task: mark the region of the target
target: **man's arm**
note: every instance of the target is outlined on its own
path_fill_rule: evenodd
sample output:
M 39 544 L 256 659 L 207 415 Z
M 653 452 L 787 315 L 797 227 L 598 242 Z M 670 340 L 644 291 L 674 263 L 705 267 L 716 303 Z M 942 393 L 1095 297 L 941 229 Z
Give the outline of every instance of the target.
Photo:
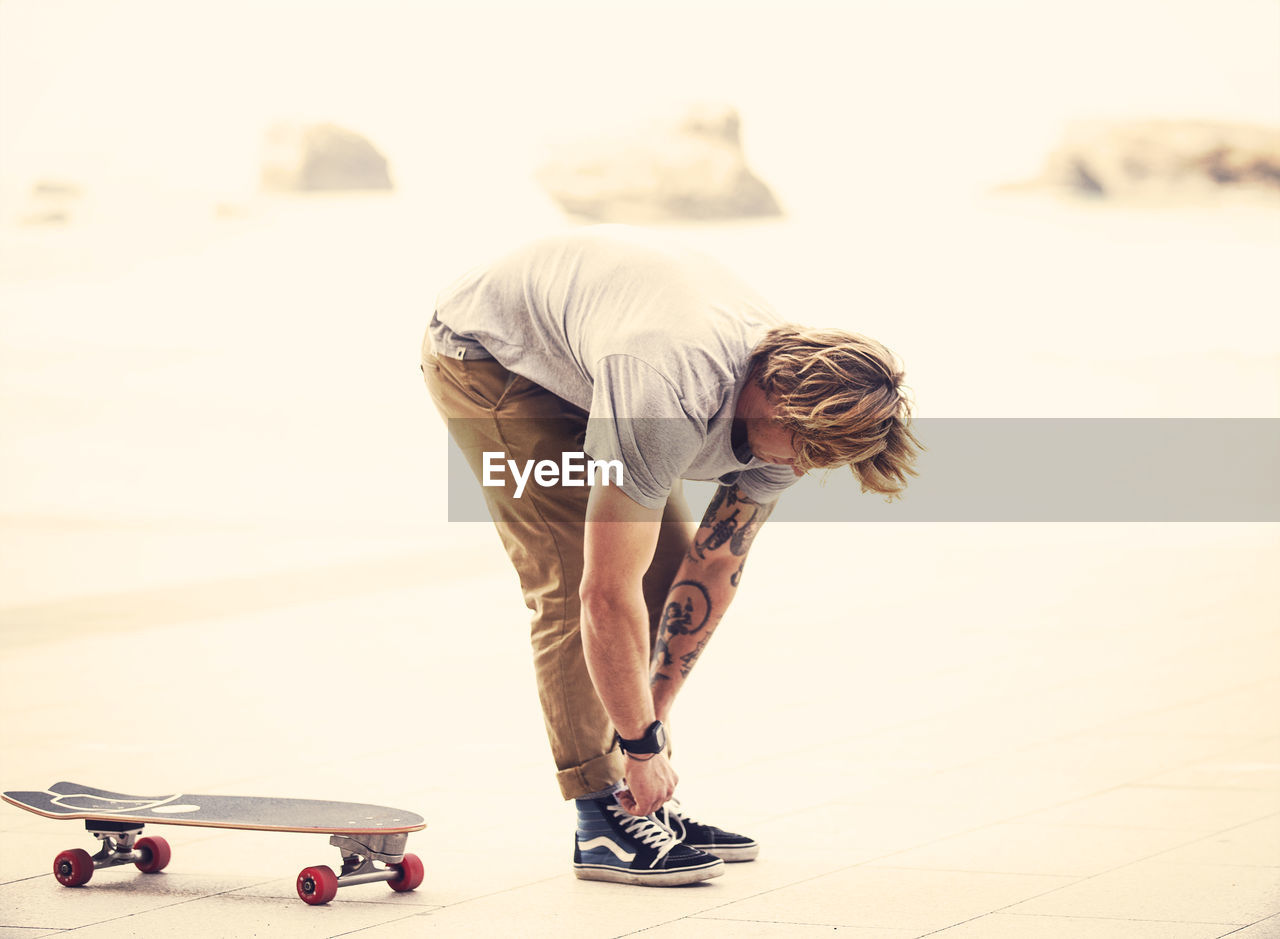
M 661 621 L 651 664 L 651 682 L 656 718 L 667 722 L 674 700 L 736 593 L 750 545 L 777 503 L 760 504 L 744 496 L 736 485 L 718 487 L 670 589 Z
M 656 717 L 649 682 L 649 618 L 643 595 L 642 579 L 653 557 L 661 522 L 661 509 L 645 509 L 615 487 L 597 486 L 590 493 L 586 514 L 583 575 L 580 588 L 583 650 L 592 682 L 619 735 L 632 740 L 643 736 Z M 672 796 L 677 778 L 664 753 L 649 758 L 628 760 L 626 775 L 628 791 L 618 796 L 624 809 L 638 815 L 650 815 Z

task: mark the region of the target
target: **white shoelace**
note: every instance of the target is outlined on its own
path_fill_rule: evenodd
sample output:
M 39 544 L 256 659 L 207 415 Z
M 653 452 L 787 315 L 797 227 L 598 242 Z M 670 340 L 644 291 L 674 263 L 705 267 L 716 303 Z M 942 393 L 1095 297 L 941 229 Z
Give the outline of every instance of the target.
M 685 823 L 700 824 L 683 810 L 678 800 L 672 798 L 660 810 L 662 822 L 666 825 L 679 840 L 683 840 L 687 833 Z
M 656 816 L 633 816 L 617 805 L 609 805 L 609 809 L 623 824 L 624 832 L 647 847 L 656 848 L 657 854 L 651 867 L 665 857 L 681 841 L 671 829 L 661 823 Z

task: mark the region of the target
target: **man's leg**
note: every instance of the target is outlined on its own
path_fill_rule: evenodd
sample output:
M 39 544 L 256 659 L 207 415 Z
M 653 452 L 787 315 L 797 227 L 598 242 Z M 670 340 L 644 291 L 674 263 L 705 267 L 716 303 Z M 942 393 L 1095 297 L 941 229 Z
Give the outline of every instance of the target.
M 685 845 L 666 827 L 649 818 L 636 818 L 623 811 L 610 794 L 623 778 L 625 757 L 613 745 L 613 727 L 591 682 L 581 644 L 578 590 L 582 573 L 587 489 L 559 487 L 553 490 L 529 486 L 518 501 L 510 488 L 483 487 L 487 507 L 519 576 L 526 603 L 534 613 L 531 636 L 539 693 L 562 794 L 576 800 L 578 820 L 574 857 L 575 874 L 582 879 L 661 886 L 698 882 L 721 874 L 723 861 Z M 561 452 L 581 449 L 587 415 L 534 384 L 509 373 L 493 360 L 454 361 L 425 355 L 423 369 L 428 389 L 474 473 L 481 477 L 484 451 L 500 451 L 523 466 L 525 460 L 558 459 Z
M 551 490 L 529 484 L 517 501 L 511 487 L 483 487 L 486 506 L 519 577 L 526 605 L 533 611 L 531 638 L 540 699 L 562 794 L 568 799 L 607 789 L 623 776 L 623 757 L 612 748 L 612 725 L 592 685 L 580 643 L 578 590 L 582 574 L 584 522 L 588 489 L 561 487 Z M 477 477 L 482 473 L 482 452 L 499 451 L 522 466 L 526 460 L 551 459 L 558 463 L 562 451 L 580 449 L 587 415 L 542 388 L 511 373 L 493 359 L 455 361 L 428 356 L 424 358 L 424 378 L 438 409 L 450 422 L 450 431 Z
M 724 865 L 719 859 L 686 846 L 665 827 L 652 820 L 634 818 L 620 808 L 610 793 L 623 780 L 625 758 L 613 745 L 613 727 L 591 682 L 581 644 L 578 590 L 582 573 L 587 489 L 527 487 L 518 501 L 511 488 L 483 487 L 486 505 L 519 576 L 527 606 L 534 612 L 531 636 L 539 693 L 562 794 L 577 801 L 579 828 L 575 843 L 574 871 L 579 878 L 648 885 L 672 885 L 694 882 L 720 875 Z M 456 361 L 425 355 L 423 369 L 429 391 L 475 475 L 481 477 L 484 451 L 499 451 L 523 466 L 526 460 L 558 459 L 562 451 L 581 450 L 587 415 L 533 383 L 509 373 L 493 360 Z M 664 595 L 688 542 L 680 524 L 665 525 L 655 565 L 670 572 L 656 570 L 645 586 L 661 580 Z

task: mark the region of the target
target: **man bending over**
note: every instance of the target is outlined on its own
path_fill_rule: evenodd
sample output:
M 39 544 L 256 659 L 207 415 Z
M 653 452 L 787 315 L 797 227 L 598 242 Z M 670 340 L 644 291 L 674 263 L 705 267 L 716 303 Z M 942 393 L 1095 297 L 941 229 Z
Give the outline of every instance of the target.
M 691 883 L 720 875 L 726 861 L 749 861 L 759 852 L 755 840 L 696 821 L 672 799 L 678 779 L 669 757 L 665 730 L 676 698 L 737 590 L 749 548 L 782 492 L 810 468 L 850 466 L 864 490 L 895 496 L 906 484 L 917 450 L 899 364 L 882 344 L 852 333 L 787 326 L 738 277 L 701 255 L 666 247 L 640 231 L 602 225 L 541 239 L 461 278 L 441 294 L 423 346 L 423 372 L 433 400 L 483 488 L 487 508 L 516 571 L 532 618 L 533 655 L 542 710 L 563 797 L 577 801 L 578 827 L 573 864 L 579 878 L 658 886 Z M 684 478 L 719 482 L 698 528 L 693 526 L 681 491 Z M 577 454 L 605 469 L 590 487 L 566 474 L 532 473 L 544 461 L 567 467 L 565 454 Z

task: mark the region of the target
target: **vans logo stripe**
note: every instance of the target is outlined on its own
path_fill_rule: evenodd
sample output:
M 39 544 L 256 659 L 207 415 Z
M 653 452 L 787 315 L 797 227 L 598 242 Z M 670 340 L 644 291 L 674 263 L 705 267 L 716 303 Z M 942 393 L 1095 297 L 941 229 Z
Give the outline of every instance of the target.
M 609 838 L 603 836 L 579 843 L 579 848 L 583 852 L 602 847 L 607 849 L 621 861 L 628 863 L 633 862 L 637 854 L 624 851 L 616 842 Z

